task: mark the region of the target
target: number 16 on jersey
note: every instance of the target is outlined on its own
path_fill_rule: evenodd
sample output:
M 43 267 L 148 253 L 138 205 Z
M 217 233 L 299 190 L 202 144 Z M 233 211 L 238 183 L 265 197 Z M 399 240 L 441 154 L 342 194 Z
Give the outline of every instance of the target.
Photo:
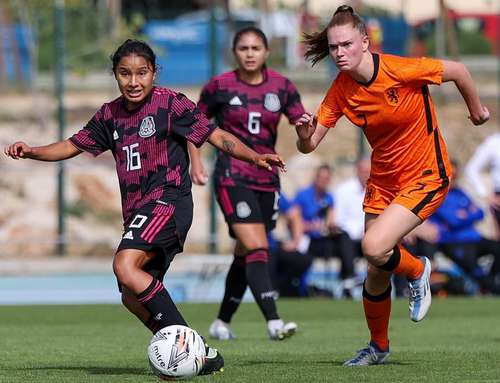
M 135 143 L 128 146 L 125 146 L 121 149 L 126 152 L 127 162 L 127 171 L 136 170 L 141 168 L 141 163 L 140 154 L 138 151 L 134 150 L 139 147 L 139 143 Z

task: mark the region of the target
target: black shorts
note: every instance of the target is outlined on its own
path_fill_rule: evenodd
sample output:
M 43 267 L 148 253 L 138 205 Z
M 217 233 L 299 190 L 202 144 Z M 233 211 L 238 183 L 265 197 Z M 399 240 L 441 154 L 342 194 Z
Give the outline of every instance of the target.
M 278 215 L 278 204 L 279 192 L 269 192 L 259 191 L 240 186 L 218 186 L 216 189 L 217 199 L 229 228 L 229 233 L 232 238 L 236 238 L 230 226 L 236 223 L 261 223 L 265 225 L 266 232 L 269 232 L 275 228 Z
M 118 247 L 117 252 L 126 249 L 137 249 L 149 252 L 153 252 L 157 254 L 145 265 L 144 270 L 158 280 L 162 281 L 167 270 L 175 255 L 183 251 L 184 243 L 193 218 L 193 203 L 191 194 L 180 197 L 174 202 L 158 202 L 148 204 L 137 210 L 131 217 L 125 225 L 122 239 Z

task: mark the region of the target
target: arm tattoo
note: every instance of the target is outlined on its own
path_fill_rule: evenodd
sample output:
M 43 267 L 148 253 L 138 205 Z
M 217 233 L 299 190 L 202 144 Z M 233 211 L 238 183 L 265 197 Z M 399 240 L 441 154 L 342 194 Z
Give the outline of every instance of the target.
M 234 150 L 235 144 L 233 141 L 227 140 L 223 140 L 222 145 L 224 149 L 227 153 L 232 154 Z

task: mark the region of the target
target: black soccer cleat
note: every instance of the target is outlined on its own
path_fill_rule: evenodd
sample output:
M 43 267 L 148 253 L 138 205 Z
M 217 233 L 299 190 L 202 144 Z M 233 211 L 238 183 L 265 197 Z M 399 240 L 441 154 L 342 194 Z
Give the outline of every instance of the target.
M 206 355 L 204 364 L 198 375 L 210 375 L 215 374 L 219 372 L 223 372 L 224 360 L 222 356 L 218 350 L 210 347 L 206 345 Z

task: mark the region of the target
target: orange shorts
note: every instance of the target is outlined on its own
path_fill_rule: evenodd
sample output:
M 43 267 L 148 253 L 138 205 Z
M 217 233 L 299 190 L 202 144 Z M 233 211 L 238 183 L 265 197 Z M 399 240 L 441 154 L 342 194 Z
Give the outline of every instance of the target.
M 448 192 L 449 184 L 440 180 L 419 179 L 397 190 L 392 190 L 376 184 L 371 180 L 368 180 L 363 205 L 363 212 L 380 215 L 390 204 L 395 203 L 403 206 L 410 210 L 422 220 L 427 219 L 441 204 L 444 200 Z

